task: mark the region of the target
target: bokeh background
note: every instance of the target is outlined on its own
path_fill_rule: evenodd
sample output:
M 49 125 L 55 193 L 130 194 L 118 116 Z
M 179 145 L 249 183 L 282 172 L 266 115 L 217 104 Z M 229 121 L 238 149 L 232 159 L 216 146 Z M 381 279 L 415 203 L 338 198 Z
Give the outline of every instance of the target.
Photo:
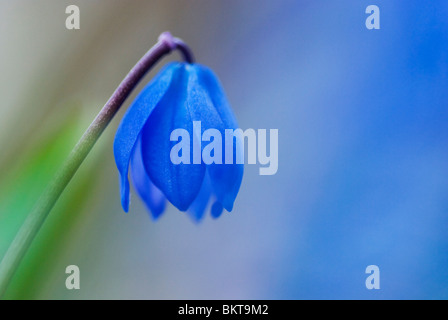
M 221 79 L 242 128 L 279 128 L 279 170 L 275 176 L 258 176 L 258 165 L 247 165 L 242 186 L 233 211 L 216 220 L 208 217 L 198 225 L 170 205 L 161 220 L 153 223 L 134 191 L 128 215 L 120 207 L 118 177 L 112 150 L 113 136 L 130 98 L 101 138 L 57 204 L 15 276 L 6 296 L 11 299 L 441 299 L 448 297 L 448 1 L 389 1 L 377 0 L 302 1 L 178 0 L 124 1 L 0 0 L 0 257 L 7 248 L 36 199 L 88 125 L 135 62 L 153 45 L 162 31 L 168 30 L 191 45 L 199 62 L 213 68 Z M 81 7 L 81 29 L 74 31 L 65 29 L 65 8 L 72 3 Z M 81 271 L 81 291 L 65 289 L 65 266 L 77 264 Z M 367 290 L 365 268 L 373 263 L 381 269 L 381 290 Z M 372 3 L 381 9 L 381 30 L 367 30 L 365 8 Z M 139 89 L 156 73 L 162 63 L 145 78 Z M 162 62 L 180 59 L 177 52 Z

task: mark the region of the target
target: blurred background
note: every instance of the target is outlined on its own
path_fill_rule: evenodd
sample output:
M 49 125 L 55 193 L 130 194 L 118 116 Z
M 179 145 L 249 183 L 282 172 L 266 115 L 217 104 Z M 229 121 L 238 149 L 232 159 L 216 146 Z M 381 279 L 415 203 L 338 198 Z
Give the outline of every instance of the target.
M 0 0 L 0 258 L 5 252 L 22 222 L 61 162 L 132 66 L 156 41 L 160 32 L 168 30 L 191 45 L 198 61 L 212 68 L 220 78 L 242 129 L 279 128 L 279 170 L 275 176 L 258 176 L 258 165 L 246 165 L 242 186 L 233 211 L 216 220 L 208 217 L 199 225 L 170 205 L 159 222 L 152 221 L 136 193 L 132 190 L 130 212 L 125 215 L 120 206 L 118 178 L 112 151 L 115 130 L 130 101 L 165 62 L 179 59 L 177 52 L 167 57 L 147 76 L 114 119 L 59 200 L 13 280 L 6 297 L 12 299 L 438 299 L 448 298 L 448 1 L 394 1 L 374 0 L 306 1 L 172 0 L 130 1 Z M 81 291 L 65 289 L 65 267 L 74 264 L 81 270 Z M 367 30 L 365 8 L 372 3 L 381 9 L 381 30 Z M 80 30 L 65 29 L 65 8 L 72 3 L 80 7 Z M 381 290 L 366 290 L 366 267 L 373 264 L 381 269 Z

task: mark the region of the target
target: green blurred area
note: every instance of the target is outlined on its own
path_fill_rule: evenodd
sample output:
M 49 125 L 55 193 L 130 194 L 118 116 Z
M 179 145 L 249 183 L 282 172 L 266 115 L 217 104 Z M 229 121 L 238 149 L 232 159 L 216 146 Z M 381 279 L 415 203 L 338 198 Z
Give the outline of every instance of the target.
M 51 130 L 44 139 L 22 154 L 21 160 L 14 164 L 13 168 L 2 168 L 2 172 L 7 172 L 0 185 L 0 256 L 4 255 L 9 245 L 43 190 L 62 163 L 86 127 L 86 123 L 78 116 L 69 114 L 55 129 Z M 24 259 L 7 292 L 6 299 L 34 299 L 39 297 L 39 293 L 49 279 L 60 279 L 65 275 L 56 269 L 60 255 L 67 248 L 70 237 L 75 235 L 77 223 L 82 220 L 83 210 L 90 199 L 95 186 L 95 180 L 91 178 L 98 166 L 98 152 L 95 152 L 75 177 L 53 210 Z
M 65 158 L 76 141 L 77 136 L 80 130 L 77 127 L 77 118 L 65 120 L 60 126 L 41 141 L 32 146 L 31 150 L 23 152 L 14 164 L 7 165 L 2 168 L 3 178 L 0 184 L 0 210 L 1 214 L 0 219 L 0 255 L 3 256 L 14 236 L 25 219 L 27 214 L 30 210 L 52 177 L 55 171 Z

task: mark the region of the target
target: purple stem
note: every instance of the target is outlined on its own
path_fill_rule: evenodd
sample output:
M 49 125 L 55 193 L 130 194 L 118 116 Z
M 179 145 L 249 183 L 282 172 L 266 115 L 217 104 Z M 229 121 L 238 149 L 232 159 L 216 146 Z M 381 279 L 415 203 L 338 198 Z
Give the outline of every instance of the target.
M 164 32 L 159 36 L 159 40 L 137 63 L 131 70 L 120 84 L 92 123 L 88 130 L 91 129 L 97 131 L 99 136 L 112 119 L 126 99 L 144 76 L 155 64 L 159 60 L 164 56 L 177 49 L 181 52 L 185 61 L 189 63 L 194 63 L 193 54 L 187 45 L 179 38 L 175 38 L 168 32 Z

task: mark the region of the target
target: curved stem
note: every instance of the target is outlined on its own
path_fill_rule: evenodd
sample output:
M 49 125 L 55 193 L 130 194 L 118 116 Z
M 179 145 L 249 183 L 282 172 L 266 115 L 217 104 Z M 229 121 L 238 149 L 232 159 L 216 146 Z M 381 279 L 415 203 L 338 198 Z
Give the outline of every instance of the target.
M 174 38 L 167 32 L 161 34 L 158 41 L 137 63 L 131 70 L 120 84 L 96 117 L 80 139 L 63 164 L 43 193 L 30 213 L 8 249 L 0 264 L 0 298 L 3 296 L 15 272 L 37 233 L 56 202 L 102 133 L 126 99 L 139 82 L 144 76 L 161 58 L 175 49 L 179 49 L 188 63 L 193 63 L 193 57 L 189 49 L 181 40 Z
M 188 62 L 189 63 L 194 63 L 194 57 L 191 50 L 190 49 L 187 44 L 180 39 L 178 38 L 174 38 L 174 43 L 177 49 L 182 53 L 184 60 Z

